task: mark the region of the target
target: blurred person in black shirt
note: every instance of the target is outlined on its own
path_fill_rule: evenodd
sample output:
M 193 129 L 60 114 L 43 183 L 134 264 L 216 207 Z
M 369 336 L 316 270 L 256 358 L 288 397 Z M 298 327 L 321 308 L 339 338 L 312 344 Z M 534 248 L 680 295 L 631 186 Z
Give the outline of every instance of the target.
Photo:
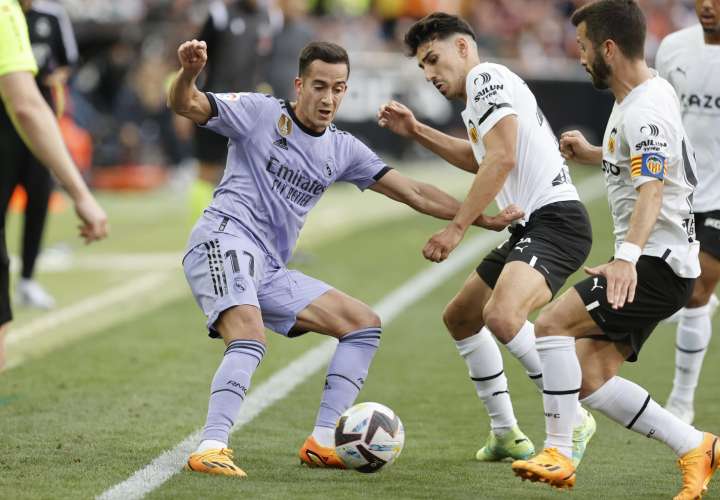
M 288 100 L 295 100 L 294 80 L 298 75 L 297 61 L 300 49 L 305 46 L 314 39 L 313 31 L 306 18 L 307 6 L 307 0 L 278 0 L 277 4 L 282 14 L 282 26 L 274 34 L 268 74 L 268 82 L 272 90 L 272 94 L 280 98 Z
M 212 0 L 209 5 L 208 17 L 198 39 L 206 42 L 210 62 L 205 71 L 205 80 L 202 91 L 251 91 L 264 82 L 264 75 L 272 47 L 272 29 L 268 12 L 257 0 Z M 193 223 L 202 213 L 212 198 L 212 192 L 222 176 L 227 152 L 227 139 L 204 128 L 198 128 L 195 137 L 195 155 L 199 162 L 197 178 L 190 189 L 190 202 L 191 216 Z

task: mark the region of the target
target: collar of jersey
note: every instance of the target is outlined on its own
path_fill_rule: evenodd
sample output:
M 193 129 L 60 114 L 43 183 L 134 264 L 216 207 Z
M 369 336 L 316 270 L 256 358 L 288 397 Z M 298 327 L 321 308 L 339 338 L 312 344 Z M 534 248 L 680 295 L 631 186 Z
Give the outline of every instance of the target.
M 319 137 L 325 134 L 326 128 L 321 132 L 317 132 L 305 126 L 297 117 L 290 103 L 290 102 L 285 101 L 284 106 L 293 121 L 301 130 L 307 134 L 315 137 Z
M 659 76 L 658 72 L 654 69 L 650 67 L 651 77 L 639 85 L 635 87 L 630 91 L 619 105 L 625 107 L 628 102 L 632 101 L 640 95 L 643 94 L 653 81 Z

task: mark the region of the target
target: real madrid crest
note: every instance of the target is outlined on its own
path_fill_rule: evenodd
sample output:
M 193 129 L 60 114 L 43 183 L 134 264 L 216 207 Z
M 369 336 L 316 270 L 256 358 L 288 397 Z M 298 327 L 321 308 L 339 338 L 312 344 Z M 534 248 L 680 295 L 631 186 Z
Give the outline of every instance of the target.
M 292 131 L 292 121 L 290 117 L 285 114 L 282 114 L 278 122 L 278 127 L 279 131 L 282 136 L 289 136 Z

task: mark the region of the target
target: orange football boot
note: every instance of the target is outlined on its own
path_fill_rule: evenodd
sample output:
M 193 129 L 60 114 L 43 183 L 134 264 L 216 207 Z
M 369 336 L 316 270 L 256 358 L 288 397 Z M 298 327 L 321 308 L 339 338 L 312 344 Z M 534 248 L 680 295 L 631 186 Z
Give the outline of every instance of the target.
M 203 452 L 196 452 L 191 454 L 187 462 L 187 468 L 192 471 L 218 475 L 232 476 L 242 478 L 248 475 L 233 463 L 233 453 L 231 449 L 225 448 L 222 449 L 210 449 Z
M 304 442 L 299 451 L 299 455 L 301 463 L 311 467 L 332 468 L 345 469 L 346 467 L 337 455 L 334 447 L 326 447 L 320 446 L 311 434 Z
M 683 485 L 681 490 L 673 500 L 691 500 L 700 499 L 707 490 L 711 478 L 718 466 L 720 459 L 720 438 L 710 433 L 704 433 L 704 437 L 702 443 L 696 448 L 686 454 L 678 460 L 678 464 L 683 476 Z
M 570 488 L 574 486 L 576 481 L 575 468 L 570 458 L 565 456 L 555 448 L 546 448 L 539 454 L 527 460 L 517 460 L 512 463 L 512 469 L 515 474 L 524 480 L 529 480 L 533 482 L 542 482 L 559 489 Z

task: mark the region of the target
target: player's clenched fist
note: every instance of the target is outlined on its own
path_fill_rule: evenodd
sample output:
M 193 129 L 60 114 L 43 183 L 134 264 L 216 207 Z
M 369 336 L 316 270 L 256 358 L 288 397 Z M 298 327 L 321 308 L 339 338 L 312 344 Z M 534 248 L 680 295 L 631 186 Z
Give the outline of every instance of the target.
M 396 101 L 392 101 L 382 106 L 379 110 L 377 117 L 379 126 L 390 130 L 394 133 L 404 137 L 410 137 L 413 135 L 417 122 L 414 115 L 410 109 L 404 105 Z
M 591 145 L 580 131 L 574 130 L 562 133 L 560 139 L 560 152 L 565 159 L 575 161 L 581 163 L 594 163 L 598 161 L 598 153 L 601 157 L 601 151 L 598 147 Z
M 178 57 L 183 69 L 193 75 L 196 75 L 200 73 L 204 67 L 207 61 L 207 46 L 205 42 L 193 39 L 192 41 L 184 42 L 178 49 Z

